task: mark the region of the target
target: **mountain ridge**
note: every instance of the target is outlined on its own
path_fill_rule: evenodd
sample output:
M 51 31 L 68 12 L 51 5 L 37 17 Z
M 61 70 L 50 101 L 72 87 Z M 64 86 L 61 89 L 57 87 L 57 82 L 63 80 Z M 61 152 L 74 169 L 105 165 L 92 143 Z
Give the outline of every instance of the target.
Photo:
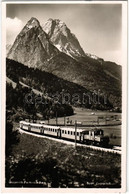
M 63 79 L 80 85 L 91 91 L 98 90 L 108 96 L 115 107 L 118 103 L 120 107 L 121 91 L 121 68 L 116 64 L 112 62 L 107 62 L 100 58 L 96 57 L 91 57 L 85 54 L 85 56 L 81 55 L 79 57 L 75 56 L 71 56 L 65 52 L 60 52 L 58 48 L 55 47 L 47 33 L 43 30 L 39 22 L 35 18 L 31 18 L 24 27 L 17 37 L 6 58 L 12 59 L 21 63 L 29 67 L 36 68 L 43 71 L 49 72 Z M 60 30 L 57 36 L 57 40 L 62 43 L 62 39 L 59 41 Z M 66 32 L 68 27 L 63 23 L 59 24 L 64 27 L 65 25 Z M 56 32 L 54 37 L 56 40 Z M 53 34 L 53 30 L 50 34 Z M 66 38 L 64 44 L 64 46 L 66 42 Z M 60 20 L 57 21 L 60 23 Z M 70 30 L 67 32 L 70 33 Z

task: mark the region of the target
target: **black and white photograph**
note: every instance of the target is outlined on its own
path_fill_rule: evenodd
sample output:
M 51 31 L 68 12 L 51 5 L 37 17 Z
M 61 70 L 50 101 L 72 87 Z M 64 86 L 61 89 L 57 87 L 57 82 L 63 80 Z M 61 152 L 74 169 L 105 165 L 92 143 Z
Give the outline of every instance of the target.
M 127 50 L 126 45 L 127 37 L 126 30 L 127 14 L 125 10 L 127 9 L 127 2 L 79 2 L 30 2 L 29 3 L 23 2 L 3 2 L 3 50 L 2 61 L 3 85 L 3 127 L 2 133 L 3 149 L 2 153 L 3 159 L 2 168 L 3 180 L 2 178 L 4 190 L 18 189 L 20 191 L 29 189 L 32 193 L 36 191 L 53 191 L 57 188 L 66 192 L 70 189 L 78 189 L 89 192 L 92 191 L 124 192 L 126 188 L 126 112 Z

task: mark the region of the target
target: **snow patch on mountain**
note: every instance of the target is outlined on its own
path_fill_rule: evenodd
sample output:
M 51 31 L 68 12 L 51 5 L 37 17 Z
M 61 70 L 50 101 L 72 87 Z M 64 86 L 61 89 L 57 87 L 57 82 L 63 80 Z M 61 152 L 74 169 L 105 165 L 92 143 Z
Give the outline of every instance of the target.
M 87 56 L 92 58 L 93 59 L 97 59 L 95 60 L 101 59 L 97 56 L 89 53 L 86 53 Z
M 82 48 L 81 47 L 79 42 L 76 37 L 73 33 L 72 34 L 69 28 L 68 28 L 64 22 L 58 19 L 54 19 L 54 20 L 50 18 L 43 26 L 43 30 L 47 33 L 49 38 L 53 45 L 57 47 L 60 51 L 65 53 L 72 57 L 73 58 L 85 56 L 85 54 Z

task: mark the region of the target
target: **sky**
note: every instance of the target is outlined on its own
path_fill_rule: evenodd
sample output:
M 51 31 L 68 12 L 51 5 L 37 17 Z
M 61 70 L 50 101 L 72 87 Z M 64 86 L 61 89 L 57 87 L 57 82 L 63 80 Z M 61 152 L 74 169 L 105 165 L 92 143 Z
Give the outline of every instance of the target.
M 86 53 L 94 54 L 104 59 L 104 60 L 116 62 L 116 63 L 121 65 L 121 59 L 122 47 L 121 43 L 122 35 L 122 8 L 120 4 L 7 4 L 6 15 L 6 32 L 7 44 L 13 44 L 16 37 L 30 18 L 34 17 L 38 19 L 42 26 L 49 18 L 55 19 L 59 19 L 63 21 L 71 31 L 71 32 L 75 34 L 80 43 L 81 46 Z

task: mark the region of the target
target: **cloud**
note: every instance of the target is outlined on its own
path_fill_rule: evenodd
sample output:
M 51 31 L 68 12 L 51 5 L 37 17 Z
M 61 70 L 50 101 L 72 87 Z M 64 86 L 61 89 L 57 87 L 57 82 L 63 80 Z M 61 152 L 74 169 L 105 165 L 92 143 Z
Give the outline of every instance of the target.
M 19 19 L 16 17 L 12 19 L 12 18 L 7 17 L 6 20 L 6 34 L 7 44 L 13 44 L 14 41 L 16 37 L 19 33 L 21 30 L 23 26 L 23 22 Z

